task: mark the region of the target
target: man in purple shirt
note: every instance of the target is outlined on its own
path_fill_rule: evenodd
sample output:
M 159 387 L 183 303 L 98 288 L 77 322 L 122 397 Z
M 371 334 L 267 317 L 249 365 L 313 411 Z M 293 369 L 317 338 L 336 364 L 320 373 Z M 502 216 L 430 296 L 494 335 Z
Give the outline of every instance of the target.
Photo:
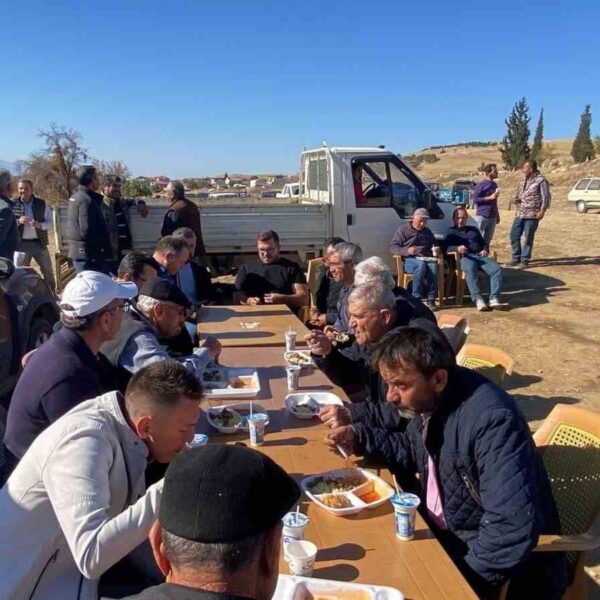
M 499 194 L 498 187 L 494 180 L 498 178 L 498 172 L 496 164 L 490 163 L 484 166 L 485 179 L 479 182 L 474 189 L 473 194 L 473 201 L 476 208 L 476 214 L 474 218 L 487 245 L 490 245 L 493 237 L 496 225 L 500 222 L 497 201 Z

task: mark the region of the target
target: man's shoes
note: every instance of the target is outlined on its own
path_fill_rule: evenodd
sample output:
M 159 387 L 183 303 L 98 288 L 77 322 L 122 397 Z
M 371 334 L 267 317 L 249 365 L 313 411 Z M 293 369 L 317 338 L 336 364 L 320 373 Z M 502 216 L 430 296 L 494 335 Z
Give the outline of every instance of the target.
M 502 305 L 501 301 L 498 298 L 494 297 L 495 298 L 490 298 L 489 305 L 490 308 L 500 308 Z
M 477 299 L 475 302 L 477 310 L 481 312 L 484 311 L 488 311 L 489 309 L 488 305 L 486 303 L 483 299 Z
M 427 300 L 427 307 L 433 312 L 435 312 L 437 309 L 436 305 L 434 300 Z
M 504 266 L 509 267 L 517 267 L 520 263 L 520 261 L 515 259 L 512 259 L 504 263 Z
M 526 261 L 521 261 L 515 268 L 520 270 L 524 270 L 529 268 L 529 263 Z

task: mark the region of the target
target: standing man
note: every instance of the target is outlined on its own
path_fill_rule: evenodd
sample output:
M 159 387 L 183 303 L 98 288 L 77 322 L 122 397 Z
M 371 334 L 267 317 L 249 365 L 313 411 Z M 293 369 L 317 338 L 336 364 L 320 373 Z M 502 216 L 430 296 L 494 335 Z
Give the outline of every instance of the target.
M 515 199 L 516 205 L 516 215 L 510 233 L 510 238 L 512 250 L 512 259 L 505 265 L 514 267 L 527 270 L 531 256 L 535 234 L 539 224 L 550 204 L 551 198 L 548 182 L 538 170 L 537 161 L 530 159 L 524 163 L 522 169 L 525 179 L 521 182 Z M 524 243 L 521 247 L 521 239 L 524 235 Z
M 56 286 L 51 259 L 48 249 L 48 230 L 52 219 L 51 212 L 45 201 L 33 194 L 33 184 L 31 180 L 23 179 L 18 182 L 18 190 L 19 196 L 13 202 L 13 211 L 16 217 L 21 240 L 20 251 L 25 254 L 23 265 L 30 266 L 32 257 L 40 267 L 43 277 L 54 293 Z
M 11 173 L 7 170 L 0 170 L 0 257 L 6 258 L 13 262 L 14 258 L 14 253 L 18 250 L 19 244 L 19 236 L 17 224 L 10 199 L 12 188 Z
M 196 236 L 196 245 L 194 257 L 204 256 L 206 252 L 202 236 L 200 214 L 198 207 L 191 201 L 185 198 L 183 182 L 177 181 L 171 181 L 167 186 L 166 190 L 167 198 L 170 203 L 169 209 L 165 215 L 161 231 L 161 236 L 169 236 L 177 229 L 181 227 L 187 227 L 191 229 Z
M 132 239 L 130 230 L 128 210 L 121 204 L 122 186 L 122 182 L 121 178 L 115 175 L 107 175 L 103 178 L 102 187 L 102 194 L 103 198 L 100 208 L 108 230 L 110 243 L 112 254 L 112 259 L 109 263 L 112 272 L 115 273 L 118 268 L 120 260 L 132 247 Z
M 101 207 L 103 200 L 102 195 L 97 193 L 99 187 L 98 174 L 96 168 L 88 165 L 80 168 L 78 179 L 79 187 L 69 200 L 67 235 L 69 239 L 69 249 L 68 254 L 76 271 L 93 270 L 111 275 L 111 268 L 112 252 L 109 231 L 103 216 Z
M 411 222 L 398 228 L 394 234 L 390 248 L 392 255 L 401 255 L 404 259 L 404 268 L 406 272 L 413 275 L 412 286 L 412 292 L 414 297 L 420 301 L 424 284 L 426 284 L 427 300 L 427 305 L 431 311 L 436 311 L 435 299 L 437 294 L 438 276 L 438 264 L 434 257 L 434 248 L 437 256 L 439 249 L 433 232 L 427 226 L 429 214 L 426 208 L 419 208 L 414 211 Z
M 476 210 L 475 220 L 477 223 L 482 236 L 488 246 L 490 245 L 493 237 L 496 225 L 500 222 L 497 199 L 499 195 L 498 187 L 495 181 L 498 177 L 497 165 L 493 163 L 488 163 L 484 167 L 485 178 L 476 185 L 473 192 L 473 200 Z

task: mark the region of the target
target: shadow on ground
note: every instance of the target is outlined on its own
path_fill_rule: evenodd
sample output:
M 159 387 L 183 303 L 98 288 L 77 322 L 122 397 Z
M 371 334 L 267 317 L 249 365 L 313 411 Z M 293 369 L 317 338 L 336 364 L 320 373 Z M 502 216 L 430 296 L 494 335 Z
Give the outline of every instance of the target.
M 558 404 L 576 404 L 581 401 L 576 398 L 564 396 L 557 396 L 545 397 L 537 395 L 517 394 L 511 394 L 528 421 L 537 421 L 544 420 L 551 411 L 554 406 Z

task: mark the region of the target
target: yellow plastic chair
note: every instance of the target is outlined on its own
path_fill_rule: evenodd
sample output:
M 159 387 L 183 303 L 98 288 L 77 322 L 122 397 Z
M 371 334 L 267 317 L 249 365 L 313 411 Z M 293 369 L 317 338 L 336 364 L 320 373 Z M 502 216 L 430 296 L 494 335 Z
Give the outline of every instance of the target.
M 456 303 L 462 306 L 466 284 L 466 276 L 461 267 L 460 261 L 461 255 L 455 251 L 453 252 L 447 252 L 447 256 L 454 259 L 449 263 L 449 275 L 447 283 L 448 287 L 446 291 L 446 297 L 450 296 L 450 288 L 454 280 L 456 283 L 456 289 L 455 293 Z M 495 251 L 491 251 L 488 256 L 494 260 L 497 260 L 497 255 Z
M 465 344 L 458 353 L 456 359 L 458 365 L 477 371 L 497 384 L 501 386 L 506 375 L 511 375 L 514 364 L 514 360 L 506 353 L 500 349 L 491 346 L 474 344 Z
M 470 331 L 468 320 L 465 316 L 444 313 L 436 313 L 436 319 L 439 327 L 445 335 L 456 355 L 465 344 Z
M 322 256 L 308 261 L 306 275 L 309 293 L 308 305 L 302 306 L 298 314 L 299 318 L 306 324 L 310 318 L 311 309 L 316 306 L 316 281 L 319 268 L 326 261 Z
M 600 546 L 600 414 L 581 408 L 563 404 L 557 404 L 534 435 L 534 440 L 540 452 L 551 483 L 552 491 L 561 521 L 562 535 L 541 535 L 534 552 L 566 552 L 569 565 L 572 570 L 572 581 L 563 596 L 563 600 L 585 600 L 585 553 Z M 505 584 L 500 599 L 505 598 L 509 584 Z
M 403 267 L 403 257 L 399 255 L 393 255 L 396 262 L 397 278 L 397 285 L 407 289 L 408 284 L 413 278 L 412 274 L 406 273 Z M 438 297 L 439 307 L 443 306 L 445 294 L 444 271 L 444 260 L 442 255 L 440 255 L 437 260 L 438 268 Z

